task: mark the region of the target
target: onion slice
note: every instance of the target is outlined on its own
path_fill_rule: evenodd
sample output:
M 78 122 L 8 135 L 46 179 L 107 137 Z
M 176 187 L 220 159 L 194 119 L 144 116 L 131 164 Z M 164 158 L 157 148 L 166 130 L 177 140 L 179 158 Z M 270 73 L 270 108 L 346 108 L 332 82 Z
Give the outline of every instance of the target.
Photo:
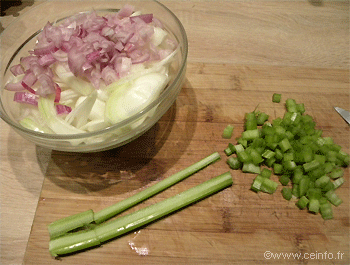
M 112 124 L 116 123 L 129 117 L 135 114 L 150 103 L 159 96 L 161 92 L 167 84 L 168 79 L 166 75 L 159 73 L 149 73 L 138 78 L 131 83 L 127 83 L 115 89 L 113 93 L 110 96 L 106 103 L 105 119 Z

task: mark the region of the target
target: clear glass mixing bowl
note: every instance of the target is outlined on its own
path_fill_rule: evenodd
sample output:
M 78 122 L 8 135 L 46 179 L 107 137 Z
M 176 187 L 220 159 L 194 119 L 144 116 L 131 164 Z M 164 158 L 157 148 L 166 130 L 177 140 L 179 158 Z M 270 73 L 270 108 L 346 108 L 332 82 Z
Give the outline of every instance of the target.
M 162 22 L 167 30 L 178 43 L 179 51 L 171 65 L 172 77 L 168 85 L 157 99 L 152 102 L 139 112 L 128 118 L 107 128 L 97 131 L 78 134 L 71 134 L 67 135 L 42 133 L 27 129 L 21 126 L 16 118 L 18 104 L 13 103 L 13 95 L 3 88 L 10 74 L 10 67 L 18 63 L 20 57 L 28 55 L 28 50 L 32 48 L 37 36 L 48 21 L 52 22 L 61 20 L 81 12 L 88 12 L 94 9 L 99 15 L 117 11 L 128 2 L 120 1 L 46 1 L 21 15 L 11 24 L 6 28 L 0 36 L 1 40 L 1 72 L 0 117 L 20 135 L 38 145 L 55 150 L 74 152 L 90 152 L 106 150 L 123 145 L 137 138 L 154 125 L 172 105 L 176 99 L 181 89 L 185 77 L 188 47 L 186 32 L 178 18 L 164 5 L 156 1 L 133 1 L 129 3 L 135 6 L 136 10 L 140 10 L 144 13 L 151 13 Z M 148 117 L 141 124 L 136 122 L 144 117 Z

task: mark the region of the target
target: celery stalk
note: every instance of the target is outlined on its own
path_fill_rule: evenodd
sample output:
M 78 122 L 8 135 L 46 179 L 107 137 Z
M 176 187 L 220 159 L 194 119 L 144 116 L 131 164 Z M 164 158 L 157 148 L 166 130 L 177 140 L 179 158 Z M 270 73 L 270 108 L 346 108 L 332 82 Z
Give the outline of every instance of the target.
M 68 232 L 78 228 L 81 227 L 89 225 L 94 219 L 94 214 L 92 210 L 88 210 L 84 212 L 83 212 L 63 218 L 51 223 L 48 227 L 50 238 L 51 239 L 58 237 Z
M 221 158 L 218 152 L 216 152 L 183 170 L 178 172 L 171 176 L 140 192 L 122 201 L 100 211 L 95 213 L 94 217 L 94 221 L 98 224 L 103 222 L 121 212 L 139 203 L 152 196 L 179 182 Z
M 179 182 L 202 169 L 212 163 L 220 159 L 220 154 L 216 152 L 182 170 L 146 189 L 132 196 L 98 212 L 94 213 L 90 210 L 86 212 L 81 213 L 58 220 L 52 223 L 48 227 L 51 240 L 52 239 L 69 232 L 77 228 L 85 226 L 94 221 L 95 223 L 99 224 L 128 209 L 137 204 L 162 191 Z M 86 216 L 91 211 L 92 215 Z
M 50 241 L 49 250 L 52 256 L 65 255 L 88 248 L 93 247 L 145 225 L 192 204 L 213 194 L 233 184 L 231 173 L 227 172 L 174 196 L 157 203 L 141 209 L 137 211 L 121 217 L 112 221 L 101 224 L 86 232 L 81 232 L 69 234 Z

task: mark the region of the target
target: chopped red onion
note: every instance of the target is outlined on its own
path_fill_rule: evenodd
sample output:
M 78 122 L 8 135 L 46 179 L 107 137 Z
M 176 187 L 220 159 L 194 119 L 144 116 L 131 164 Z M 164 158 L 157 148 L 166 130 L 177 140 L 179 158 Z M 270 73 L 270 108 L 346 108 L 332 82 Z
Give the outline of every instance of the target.
M 134 16 L 130 17 L 130 18 L 132 22 L 137 22 L 134 20 L 138 19 L 142 19 L 145 23 L 151 23 L 153 20 L 153 14 L 140 14 L 142 15 Z
M 20 91 L 24 90 L 24 88 L 21 83 L 22 83 L 21 80 L 20 82 L 14 83 L 7 83 L 4 88 L 5 89 L 11 91 Z
M 38 105 L 38 97 L 32 93 L 28 92 L 16 92 L 14 95 L 14 101 L 18 102 L 19 103 L 25 103 L 36 106 Z
M 99 51 L 94 51 L 86 55 L 86 59 L 90 62 L 93 62 L 100 58 L 100 54 Z
M 56 47 L 54 42 L 50 42 L 35 48 L 34 51 L 34 55 L 41 56 L 39 55 L 49 54 L 58 50 L 58 48 Z
M 36 91 L 36 94 L 40 95 L 45 97 L 45 96 L 56 93 L 56 87 L 51 77 L 46 74 L 41 74 L 38 78 L 38 83 L 39 81 L 40 85 Z
M 57 103 L 59 103 L 61 98 L 61 91 L 62 91 L 60 87 L 56 82 L 55 84 L 55 88 L 56 90 L 54 102 Z
M 126 4 L 117 13 L 100 16 L 95 12 L 78 14 L 61 22 L 56 26 L 48 22 L 38 36 L 34 50 L 29 52 L 29 56 L 21 58 L 20 64 L 10 69 L 14 75 L 25 74 L 22 82 L 6 85 L 5 89 L 16 91 L 22 90 L 21 85 L 31 93 L 44 96 L 54 94 L 58 98 L 58 90 L 53 80 L 54 76 L 51 69 L 51 65 L 62 64 L 67 65 L 69 70 L 76 76 L 91 82 L 95 88 L 99 88 L 102 81 L 107 85 L 127 75 L 132 65 L 161 59 L 166 57 L 171 51 L 161 49 L 153 45 L 151 40 L 154 33 L 154 26 L 163 27 L 162 23 L 151 14 L 132 15 L 135 11 L 133 6 Z M 168 46 L 173 44 L 168 42 Z
M 72 110 L 72 108 L 66 105 L 58 104 L 56 106 L 56 111 L 58 115 L 60 115 L 69 114 Z
M 24 74 L 24 69 L 22 65 L 20 64 L 19 64 L 12 66 L 10 69 L 11 73 L 15 76 L 17 76 L 23 74 Z
M 118 80 L 118 75 L 114 69 L 112 67 L 108 66 L 102 70 L 101 75 L 102 79 L 105 81 L 106 85 L 108 85 Z
M 25 89 L 31 93 L 35 95 L 36 93 L 36 91 L 29 86 L 23 81 L 22 80 L 21 84 L 23 87 Z
M 39 59 L 39 57 L 32 55 L 25 57 L 21 57 L 20 59 L 20 63 L 23 67 L 25 72 L 26 71 L 29 70 L 33 64 L 37 64 Z
M 38 63 L 42 66 L 47 66 L 53 64 L 56 60 L 54 56 L 50 53 L 51 54 L 46 54 L 40 57 L 38 61 Z
M 129 17 L 133 14 L 134 10 L 134 7 L 131 5 L 127 4 L 125 5 L 121 8 L 117 14 L 119 18 L 128 17 Z

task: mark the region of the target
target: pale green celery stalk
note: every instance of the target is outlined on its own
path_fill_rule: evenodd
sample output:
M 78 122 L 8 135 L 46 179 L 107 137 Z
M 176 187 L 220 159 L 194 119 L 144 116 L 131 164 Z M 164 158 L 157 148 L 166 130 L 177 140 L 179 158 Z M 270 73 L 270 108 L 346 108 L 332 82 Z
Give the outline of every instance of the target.
M 111 206 L 104 209 L 98 212 L 93 214 L 93 220 L 87 219 L 83 212 L 69 217 L 58 220 L 48 226 L 49 231 L 51 239 L 62 235 L 69 232 L 74 229 L 88 225 L 87 221 L 94 222 L 98 224 L 103 222 L 141 202 L 190 176 L 191 175 L 207 166 L 212 163 L 220 159 L 220 155 L 217 151 L 207 157 L 177 173 L 136 194 Z
M 92 210 L 88 210 L 84 212 L 83 212 L 63 218 L 49 224 L 48 228 L 49 234 L 51 239 L 61 236 L 67 233 L 68 232 L 81 227 L 89 225 L 94 219 L 94 214 Z
M 63 255 L 69 254 L 87 248 L 94 246 L 117 237 L 150 223 L 176 211 L 192 204 L 233 184 L 231 173 L 227 172 L 174 196 L 152 205 L 109 222 L 98 225 L 92 230 L 88 232 L 90 234 L 77 233 L 73 233 L 69 235 L 60 237 L 51 241 L 50 240 L 49 250 L 52 256 Z
M 162 191 L 179 182 L 200 170 L 212 163 L 220 159 L 220 155 L 217 151 L 207 157 L 192 165 L 184 169 L 146 189 L 130 197 L 111 206 L 100 211 L 95 213 L 94 217 L 95 223 L 99 224 L 122 212 L 131 207 Z

